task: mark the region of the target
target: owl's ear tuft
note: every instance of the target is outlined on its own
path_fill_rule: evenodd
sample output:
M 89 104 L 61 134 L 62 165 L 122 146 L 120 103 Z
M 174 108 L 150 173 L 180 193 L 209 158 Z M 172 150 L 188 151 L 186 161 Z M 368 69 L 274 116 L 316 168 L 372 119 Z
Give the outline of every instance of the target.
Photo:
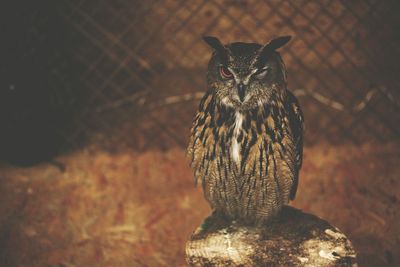
M 207 44 L 215 50 L 217 51 L 222 50 L 226 49 L 225 48 L 222 44 L 218 38 L 210 36 L 204 36 L 203 39 Z
M 218 56 L 219 55 L 223 61 L 226 61 L 227 59 L 228 52 L 226 47 L 222 44 L 218 38 L 210 36 L 204 36 L 203 39 L 210 47 L 214 49 Z
M 262 67 L 265 63 L 268 57 L 269 56 L 277 49 L 283 46 L 290 41 L 291 37 L 292 36 L 281 36 L 283 37 L 279 37 L 272 40 L 270 42 L 260 49 L 257 60 L 258 61 L 257 63 L 258 67 Z
M 270 50 L 275 50 L 283 46 L 288 43 L 291 40 L 291 36 L 283 36 L 279 37 L 270 41 L 264 48 L 264 49 L 266 48 Z

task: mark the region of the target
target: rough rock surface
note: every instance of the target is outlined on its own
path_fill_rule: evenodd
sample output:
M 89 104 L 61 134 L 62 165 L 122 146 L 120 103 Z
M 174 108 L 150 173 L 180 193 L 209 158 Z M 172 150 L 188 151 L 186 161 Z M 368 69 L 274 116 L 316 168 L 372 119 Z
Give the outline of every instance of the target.
M 348 238 L 336 228 L 332 226 L 327 222 L 315 216 L 287 206 L 282 211 L 279 216 L 263 228 L 259 228 L 240 225 L 235 222 L 230 222 L 213 214 L 205 220 L 201 226 L 195 231 L 186 245 L 186 260 L 190 266 L 356 266 L 356 254 L 352 245 Z

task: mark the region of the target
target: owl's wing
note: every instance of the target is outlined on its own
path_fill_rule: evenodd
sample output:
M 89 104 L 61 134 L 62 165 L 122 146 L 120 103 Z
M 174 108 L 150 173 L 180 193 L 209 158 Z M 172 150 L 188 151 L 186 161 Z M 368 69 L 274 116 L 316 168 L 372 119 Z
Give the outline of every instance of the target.
M 210 90 L 205 93 L 205 94 L 200 102 L 198 111 L 193 121 L 189 142 L 187 150 L 187 156 L 189 157 L 191 166 L 194 172 L 195 184 L 197 184 L 199 177 L 204 178 L 205 156 L 207 152 L 205 142 L 203 145 L 204 136 L 207 136 L 209 132 L 209 127 L 206 125 L 207 115 L 211 109 L 213 96 Z
M 294 141 L 295 147 L 295 162 L 294 179 L 290 194 L 290 199 L 292 200 L 295 198 L 297 190 L 299 177 L 299 172 L 302 165 L 303 147 L 303 129 L 304 117 L 297 99 L 292 93 L 288 91 L 288 98 L 287 107 L 289 118 L 289 122 Z

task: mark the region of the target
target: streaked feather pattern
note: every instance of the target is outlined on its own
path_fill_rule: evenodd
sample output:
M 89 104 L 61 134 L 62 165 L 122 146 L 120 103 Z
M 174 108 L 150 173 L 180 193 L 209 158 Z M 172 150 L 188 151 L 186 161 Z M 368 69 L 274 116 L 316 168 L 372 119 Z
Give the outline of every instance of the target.
M 202 99 L 191 130 L 191 136 L 188 148 L 188 153 L 191 158 L 191 165 L 194 171 L 196 181 L 201 180 L 205 196 L 213 208 L 229 217 L 241 220 L 247 223 L 263 223 L 278 212 L 281 206 L 288 203 L 289 198 L 293 199 L 297 190 L 298 178 L 298 173 L 301 166 L 303 117 L 297 101 L 293 95 L 288 91 L 274 97 L 270 104 L 266 104 L 256 109 L 241 112 L 243 117 L 242 125 L 239 129 L 235 128 L 236 111 L 220 102 L 213 92 L 209 90 Z M 240 161 L 236 162 L 231 152 L 232 142 L 238 142 L 240 149 Z
M 295 197 L 297 189 L 299 172 L 302 162 L 303 117 L 297 100 L 286 88 L 286 69 L 279 53 L 274 51 L 289 41 L 291 37 L 285 36 L 274 39 L 264 46 L 259 44 L 238 42 L 224 45 L 215 37 L 206 37 L 204 41 L 214 49 L 209 65 L 207 76 L 208 90 L 200 103 L 198 112 L 193 123 L 188 150 L 196 182 L 201 181 L 205 197 L 216 212 L 232 219 L 249 224 L 263 224 L 280 211 L 281 207 Z

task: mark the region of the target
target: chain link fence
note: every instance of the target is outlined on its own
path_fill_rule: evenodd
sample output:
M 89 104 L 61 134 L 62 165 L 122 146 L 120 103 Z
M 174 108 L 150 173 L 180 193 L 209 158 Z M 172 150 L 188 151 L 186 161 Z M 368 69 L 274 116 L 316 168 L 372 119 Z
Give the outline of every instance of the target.
M 37 35 L 27 48 L 36 51 L 54 37 L 54 32 L 48 31 L 47 37 L 40 28 L 42 24 L 54 25 L 54 11 L 61 15 L 56 17 L 61 21 L 58 33 L 63 32 L 61 49 L 50 48 L 51 59 L 37 64 L 51 63 L 47 69 L 57 82 L 49 85 L 51 108 L 62 110 L 59 121 L 68 121 L 67 127 L 57 129 L 62 138 L 62 147 L 75 147 L 86 141 L 104 145 L 111 149 L 122 146 L 133 147 L 140 150 L 155 147 L 163 149 L 174 145 L 185 146 L 189 132 L 189 128 L 201 94 L 205 89 L 205 71 L 211 52 L 201 39 L 205 34 L 219 37 L 223 42 L 246 41 L 265 43 L 272 38 L 281 35 L 293 35 L 293 40 L 280 51 L 288 69 L 289 87 L 299 98 L 306 117 L 306 144 L 312 144 L 322 141 L 359 143 L 376 141 L 383 142 L 400 138 L 399 85 L 397 61 L 400 53 L 397 7 L 396 1 L 361 0 L 357 1 L 295 1 L 211 0 L 179 1 L 173 0 L 125 1 L 121 0 L 109 1 L 71 0 L 53 4 L 54 8 L 32 12 L 35 8 L 29 6 L 31 31 Z M 43 99 L 35 98 L 39 105 L 43 105 Z M 19 73 L 18 79 L 24 79 L 24 73 Z M 10 89 L 11 81 L 3 85 Z

